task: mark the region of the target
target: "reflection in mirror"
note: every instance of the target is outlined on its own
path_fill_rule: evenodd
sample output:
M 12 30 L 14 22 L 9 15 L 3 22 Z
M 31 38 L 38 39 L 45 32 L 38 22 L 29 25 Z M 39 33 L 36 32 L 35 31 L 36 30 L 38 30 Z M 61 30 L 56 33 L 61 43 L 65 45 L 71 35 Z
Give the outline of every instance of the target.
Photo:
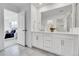
M 71 24 L 72 18 L 72 5 L 68 5 L 70 6 L 66 6 L 61 8 L 49 10 L 50 11 L 41 12 L 41 29 L 42 31 L 53 32 L 69 32 L 71 27 L 72 27 L 72 22 Z

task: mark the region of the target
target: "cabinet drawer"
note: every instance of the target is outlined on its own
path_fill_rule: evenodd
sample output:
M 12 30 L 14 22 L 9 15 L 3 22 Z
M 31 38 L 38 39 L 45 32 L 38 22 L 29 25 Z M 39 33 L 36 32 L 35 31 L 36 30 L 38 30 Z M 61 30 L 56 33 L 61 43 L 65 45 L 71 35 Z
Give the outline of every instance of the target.
M 69 35 L 54 35 L 53 38 L 56 39 L 64 39 L 62 38 L 67 39 L 74 39 L 75 36 L 71 35 L 73 36 Z
M 43 46 L 45 50 L 50 51 L 51 51 L 52 47 L 51 48 L 52 43 L 51 45 L 51 40 L 44 40 Z
M 48 50 L 51 49 L 51 37 L 49 36 L 50 37 L 46 36 L 45 35 L 43 43 L 44 49 Z
M 71 40 L 74 40 L 74 37 L 66 37 L 62 36 L 64 37 L 61 36 L 59 37 L 53 37 L 53 39 L 62 39 L 69 40 L 67 39 Z
M 44 47 L 50 48 L 51 44 L 51 41 L 49 40 L 44 40 Z

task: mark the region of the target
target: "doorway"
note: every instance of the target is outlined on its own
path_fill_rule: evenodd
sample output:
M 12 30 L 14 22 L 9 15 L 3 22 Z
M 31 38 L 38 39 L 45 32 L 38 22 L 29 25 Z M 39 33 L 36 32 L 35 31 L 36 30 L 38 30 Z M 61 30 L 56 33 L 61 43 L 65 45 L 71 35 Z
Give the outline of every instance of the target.
M 23 46 L 26 46 L 26 31 L 27 33 L 26 26 L 26 16 L 25 11 L 21 11 L 18 13 L 15 12 L 7 9 L 4 9 L 4 48 L 11 46 L 15 44 L 19 44 Z
M 4 9 L 4 48 L 8 47 L 12 45 L 17 44 L 17 33 L 18 21 L 17 22 L 18 18 L 18 14 L 10 10 L 6 9 Z

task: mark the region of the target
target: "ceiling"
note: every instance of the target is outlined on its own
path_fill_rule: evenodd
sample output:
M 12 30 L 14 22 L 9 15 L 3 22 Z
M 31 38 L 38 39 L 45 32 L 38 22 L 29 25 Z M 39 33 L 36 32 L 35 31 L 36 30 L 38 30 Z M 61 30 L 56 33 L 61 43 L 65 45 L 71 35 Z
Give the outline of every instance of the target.
M 3 8 L 8 9 L 12 11 L 17 12 L 17 13 L 20 12 L 21 9 L 28 8 L 26 7 L 30 4 L 26 3 L 0 3 L 0 8 Z
M 31 3 L 38 8 L 44 7 L 44 6 L 56 4 L 54 3 Z

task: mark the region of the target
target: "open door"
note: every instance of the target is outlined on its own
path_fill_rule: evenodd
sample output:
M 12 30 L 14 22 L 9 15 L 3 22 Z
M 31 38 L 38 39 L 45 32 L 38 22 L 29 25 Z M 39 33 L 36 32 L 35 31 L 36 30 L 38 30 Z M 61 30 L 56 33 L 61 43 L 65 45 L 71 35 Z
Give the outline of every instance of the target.
M 17 36 L 18 40 L 17 38 L 17 43 L 21 45 L 26 46 L 26 24 L 25 26 L 26 23 L 25 12 L 23 11 L 19 13 L 18 16 L 18 36 L 17 34 L 18 38 Z

